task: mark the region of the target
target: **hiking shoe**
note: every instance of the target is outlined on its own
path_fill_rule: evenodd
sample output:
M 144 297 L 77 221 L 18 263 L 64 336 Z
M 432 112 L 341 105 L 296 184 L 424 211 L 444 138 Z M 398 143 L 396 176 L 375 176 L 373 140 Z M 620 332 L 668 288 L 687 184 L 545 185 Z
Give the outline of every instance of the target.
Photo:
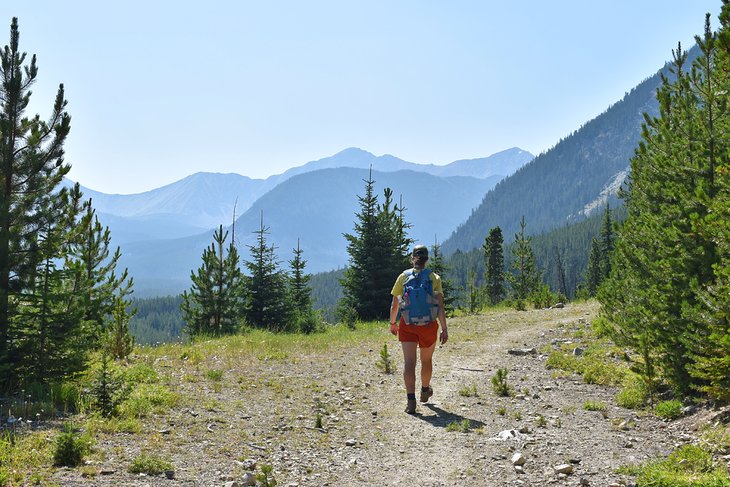
M 415 414 L 416 412 L 416 408 L 417 404 L 415 399 L 408 399 L 407 401 L 407 405 L 405 411 L 406 413 L 411 414 Z
M 431 386 L 430 385 L 426 391 L 425 392 L 422 388 L 420 395 L 420 401 L 425 404 L 428 400 L 433 394 L 433 390 Z

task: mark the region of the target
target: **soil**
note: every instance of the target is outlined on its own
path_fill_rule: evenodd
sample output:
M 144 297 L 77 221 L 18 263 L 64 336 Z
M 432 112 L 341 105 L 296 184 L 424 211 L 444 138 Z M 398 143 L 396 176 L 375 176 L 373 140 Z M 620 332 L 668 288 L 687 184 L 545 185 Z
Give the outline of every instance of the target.
M 404 412 L 406 399 L 402 383 L 402 359 L 397 341 L 384 330 L 382 337 L 361 347 L 335 346 L 325 352 L 270 360 L 245 357 L 233 361 L 224 354 L 206 358 L 207 362 L 196 368 L 179 367 L 178 358 L 158 359 L 156 366 L 184 400 L 165 415 L 145 419 L 143 434 L 98 435 L 91 463 L 82 469 L 59 470 L 52 479 L 60 485 L 149 486 L 224 486 L 228 481 L 243 485 L 245 473 L 270 464 L 278 486 L 418 485 L 422 486 L 605 485 L 631 485 L 631 478 L 616 473 L 617 468 L 666 455 L 678 445 L 693 441 L 700 413 L 669 423 L 647 414 L 615 406 L 616 389 L 584 383 L 579 376 L 559 377 L 545 366 L 547 346 L 568 339 L 576 329 L 587 327 L 597 312 L 597 305 L 591 303 L 546 310 L 512 311 L 449 319 L 450 340 L 434 352 L 433 397 L 412 416 Z M 173 478 L 129 474 L 129 464 L 143 449 L 169 459 L 174 469 Z M 509 369 L 507 381 L 517 393 L 514 397 L 497 397 L 490 382 L 499 367 Z M 384 342 L 392 351 L 397 370 L 394 374 L 381 373 L 375 365 Z M 204 377 L 204 371 L 217 367 L 224 371 L 220 387 Z M 584 410 L 585 401 L 606 403 L 605 412 Z M 515 453 L 521 453 L 525 461 L 520 474 L 510 461 Z M 535 348 L 537 353 L 518 356 L 507 352 L 516 348 Z M 569 464 L 573 472 L 561 475 L 553 467 Z M 498 435 L 508 430 L 514 430 L 507 440 Z M 323 427 L 315 427 L 318 413 Z

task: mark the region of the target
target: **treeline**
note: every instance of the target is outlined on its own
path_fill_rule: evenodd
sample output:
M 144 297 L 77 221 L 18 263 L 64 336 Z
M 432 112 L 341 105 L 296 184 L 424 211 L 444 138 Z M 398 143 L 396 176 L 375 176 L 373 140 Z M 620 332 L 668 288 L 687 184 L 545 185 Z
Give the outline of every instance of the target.
M 135 338 L 136 342 L 142 345 L 151 345 L 185 341 L 187 337 L 184 332 L 184 322 L 180 306 L 182 302 L 182 296 L 167 296 L 142 299 L 132 298 L 129 304 L 130 310 L 135 312 L 129 323 L 129 331 Z

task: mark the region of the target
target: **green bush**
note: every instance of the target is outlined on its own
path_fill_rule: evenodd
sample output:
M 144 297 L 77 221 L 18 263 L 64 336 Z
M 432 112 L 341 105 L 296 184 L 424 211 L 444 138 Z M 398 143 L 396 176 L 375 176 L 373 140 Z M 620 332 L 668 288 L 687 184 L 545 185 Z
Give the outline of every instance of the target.
M 141 452 L 133 461 L 128 472 L 136 474 L 143 473 L 149 475 L 159 475 L 168 470 L 172 470 L 172 466 L 170 462 L 157 455 L 145 452 Z
M 84 438 L 77 435 L 69 424 L 65 424 L 63 432 L 58 437 L 55 442 L 54 459 L 54 466 L 60 466 L 75 467 L 81 465 L 85 454 L 89 453 L 89 442 Z
M 674 420 L 682 415 L 682 409 L 683 405 L 681 401 L 675 400 L 670 400 L 666 401 L 661 401 L 655 405 L 654 412 L 658 417 L 669 420 Z

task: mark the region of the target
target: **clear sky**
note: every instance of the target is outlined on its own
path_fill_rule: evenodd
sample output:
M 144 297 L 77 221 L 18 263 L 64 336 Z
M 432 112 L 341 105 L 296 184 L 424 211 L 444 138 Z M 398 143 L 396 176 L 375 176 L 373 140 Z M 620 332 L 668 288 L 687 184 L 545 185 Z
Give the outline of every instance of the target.
M 87 1 L 27 0 L 0 3 L 0 18 L 7 26 L 0 33 L 0 45 L 7 44 L 11 17 L 19 17 L 22 50 L 38 56 L 39 73 L 30 110 L 47 117 L 59 82 L 65 84 L 73 128 L 66 146 L 71 178 L 91 188 L 109 193 L 134 193 L 158 187 L 199 171 L 232 172 L 260 179 L 353 146 L 381 155 L 388 153 L 412 162 L 444 164 L 458 159 L 482 157 L 516 145 L 537 155 L 597 115 L 668 61 L 679 40 L 688 48 L 703 28 L 706 11 L 716 28 L 721 0 L 531 0 L 516 2 L 501 0 L 341 0 L 179 1 L 165 0 Z

